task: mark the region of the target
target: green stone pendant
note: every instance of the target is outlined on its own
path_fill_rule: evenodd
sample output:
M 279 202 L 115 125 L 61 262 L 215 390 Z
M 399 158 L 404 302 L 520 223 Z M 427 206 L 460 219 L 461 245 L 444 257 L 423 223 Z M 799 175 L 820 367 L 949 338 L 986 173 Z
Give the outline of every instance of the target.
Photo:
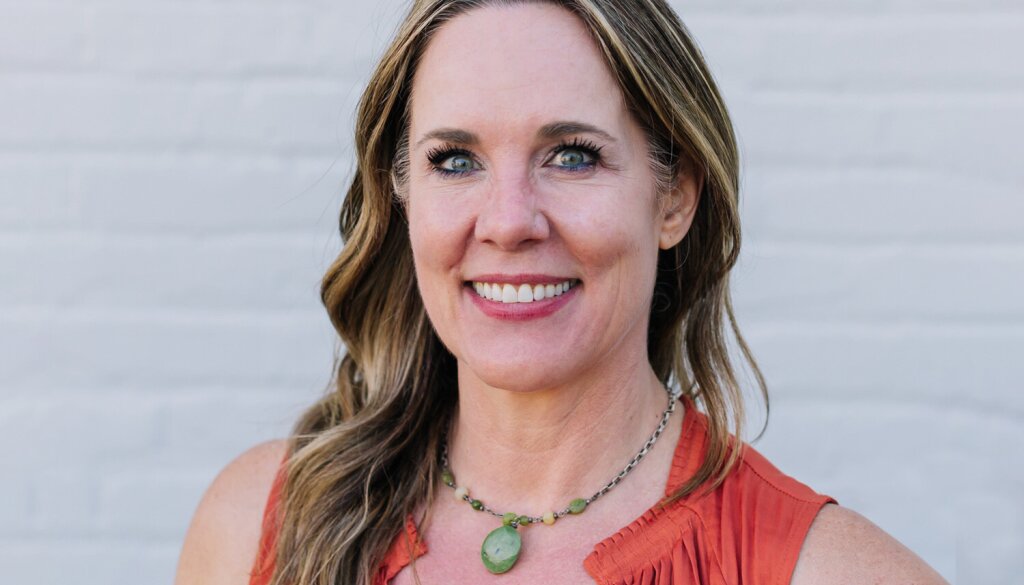
M 493 574 L 502 574 L 511 569 L 518 559 L 521 549 L 521 537 L 515 528 L 508 526 L 502 526 L 489 533 L 483 542 L 481 550 L 481 558 L 487 570 Z

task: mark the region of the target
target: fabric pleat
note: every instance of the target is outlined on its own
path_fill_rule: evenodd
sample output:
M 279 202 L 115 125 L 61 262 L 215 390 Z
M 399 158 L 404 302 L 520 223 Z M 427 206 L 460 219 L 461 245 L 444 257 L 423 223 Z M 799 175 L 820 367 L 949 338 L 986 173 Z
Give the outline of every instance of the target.
M 666 506 L 654 506 L 631 523 L 598 543 L 583 562 L 585 570 L 601 585 L 789 585 L 807 531 L 821 507 L 837 501 L 782 473 L 750 445 L 742 442 L 740 462 L 718 488 L 706 494 L 700 489 Z M 704 458 L 707 441 L 707 419 L 687 396 L 682 398 L 686 411 L 664 494 L 671 494 L 696 472 Z M 378 571 L 374 585 L 386 585 L 409 563 L 428 552 L 427 544 L 419 535 L 412 515 L 408 517 L 404 529 L 396 536 Z M 260 549 L 250 585 L 267 585 L 273 566 L 274 525 L 272 513 L 279 495 L 279 481 L 275 481 L 267 506 Z

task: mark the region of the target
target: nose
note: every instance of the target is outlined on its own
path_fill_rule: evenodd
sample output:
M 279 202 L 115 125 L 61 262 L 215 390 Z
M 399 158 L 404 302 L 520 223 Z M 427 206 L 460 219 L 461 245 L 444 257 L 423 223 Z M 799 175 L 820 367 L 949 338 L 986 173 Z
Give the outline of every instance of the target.
M 492 244 L 504 250 L 512 251 L 546 239 L 551 231 L 546 217 L 541 209 L 538 195 L 528 176 L 509 176 L 492 176 L 486 199 L 477 217 L 475 229 L 475 236 L 478 241 Z

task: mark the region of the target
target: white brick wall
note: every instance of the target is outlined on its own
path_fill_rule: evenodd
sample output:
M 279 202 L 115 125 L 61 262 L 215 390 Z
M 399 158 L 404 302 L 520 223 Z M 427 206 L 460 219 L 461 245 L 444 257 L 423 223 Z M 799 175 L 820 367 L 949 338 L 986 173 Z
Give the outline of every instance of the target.
M 170 582 L 184 530 L 204 488 L 228 459 L 262 439 L 281 435 L 328 380 L 333 335 L 316 297 L 319 277 L 338 247 L 334 219 L 351 162 L 351 115 L 368 68 L 401 14 L 403 3 L 344 0 L 48 0 L 29 3 L 0 0 L 0 356 L 0 573 L 5 583 L 63 584 L 71 577 L 83 585 Z M 913 548 L 956 584 L 1010 583 L 1024 575 L 1024 301 L 1024 148 L 1024 6 L 1017 0 L 694 0 L 675 4 L 705 50 L 733 113 L 744 155 L 744 253 L 734 281 L 739 317 L 771 384 L 774 398 L 769 431 L 756 445 L 784 470 L 866 515 Z

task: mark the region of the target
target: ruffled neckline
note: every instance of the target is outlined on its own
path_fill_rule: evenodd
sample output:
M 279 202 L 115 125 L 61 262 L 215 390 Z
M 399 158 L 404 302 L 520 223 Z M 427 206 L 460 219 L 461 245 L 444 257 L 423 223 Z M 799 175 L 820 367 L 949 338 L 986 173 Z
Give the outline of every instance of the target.
M 648 559 L 654 551 L 668 547 L 685 532 L 686 527 L 690 526 L 692 513 L 686 503 L 689 498 L 683 498 L 667 506 L 657 503 L 627 525 L 597 543 L 583 562 L 585 570 L 599 583 L 614 583 L 642 567 L 623 566 L 621 559 Z M 663 496 L 669 496 L 694 474 L 702 460 L 706 438 L 706 424 L 689 396 L 679 398 L 684 406 L 684 417 L 678 441 L 675 448 Z M 382 583 L 386 583 L 414 559 L 428 553 L 428 545 L 419 535 L 412 514 L 407 517 L 404 539 L 401 533 L 393 543 L 381 568 Z

